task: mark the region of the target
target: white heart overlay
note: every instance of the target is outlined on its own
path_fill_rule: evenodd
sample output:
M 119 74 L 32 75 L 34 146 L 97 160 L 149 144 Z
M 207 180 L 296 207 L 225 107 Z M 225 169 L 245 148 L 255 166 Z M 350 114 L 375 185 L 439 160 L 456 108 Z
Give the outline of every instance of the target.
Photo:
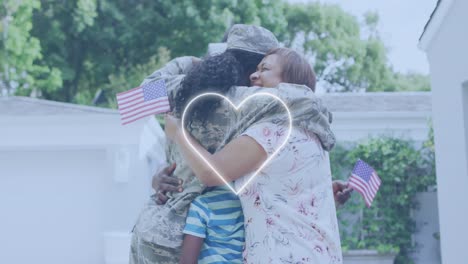
M 193 151 L 198 155 L 200 159 L 204 161 L 225 184 L 234 194 L 238 195 L 258 174 L 276 155 L 286 144 L 290 136 L 292 128 L 292 117 L 289 109 L 287 105 L 277 96 L 273 94 L 265 92 L 259 92 L 249 96 L 240 102 L 238 106 L 234 105 L 228 98 L 220 94 L 216 93 L 204 93 L 197 96 L 190 101 L 185 108 L 181 118 L 182 126 L 185 127 L 185 118 L 187 110 L 194 102 L 203 97 L 208 96 L 216 96 L 220 97 L 229 102 L 230 105 L 237 111 L 247 101 L 256 96 L 269 96 L 273 98 L 281 103 L 285 109 L 288 115 L 289 121 L 289 126 L 287 134 L 284 141 L 280 145 L 265 161 L 250 177 L 237 191 L 232 187 L 229 183 L 196 149 L 190 142 L 187 136 L 185 129 L 182 129 L 183 134 L 184 138 Z

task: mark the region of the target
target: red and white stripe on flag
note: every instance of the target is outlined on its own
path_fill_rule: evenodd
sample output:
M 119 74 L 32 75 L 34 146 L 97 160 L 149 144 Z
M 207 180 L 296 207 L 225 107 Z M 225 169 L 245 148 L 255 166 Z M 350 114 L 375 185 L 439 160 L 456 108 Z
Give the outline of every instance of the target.
M 361 194 L 363 197 L 367 206 L 370 207 L 374 198 L 375 198 L 377 192 L 381 184 L 381 180 L 378 176 L 374 169 L 366 163 L 359 159 L 354 168 L 351 176 L 349 180 L 349 186 L 351 187 Z
M 122 123 L 122 125 L 125 125 L 147 116 L 166 112 L 170 111 L 170 107 L 164 80 L 157 80 L 132 89 L 128 91 L 117 94 L 117 101 Z

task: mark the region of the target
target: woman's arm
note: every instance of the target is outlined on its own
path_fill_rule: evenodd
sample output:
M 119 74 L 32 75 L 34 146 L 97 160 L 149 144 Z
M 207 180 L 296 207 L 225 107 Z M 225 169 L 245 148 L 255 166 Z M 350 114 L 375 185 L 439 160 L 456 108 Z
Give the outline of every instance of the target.
M 200 253 L 202 246 L 204 242 L 204 238 L 199 237 L 191 235 L 185 234 L 184 237 L 181 255 L 179 264 L 197 264 L 198 262 L 198 257 Z
M 222 149 L 214 154 L 210 153 L 204 148 L 186 132 L 188 141 L 184 138 L 179 120 L 171 115 L 166 115 L 165 119 L 166 125 L 166 135 L 179 146 L 183 156 L 197 177 L 207 186 L 217 186 L 225 184 L 220 178 L 213 168 L 228 182 L 235 180 L 257 169 L 267 158 L 267 154 L 261 145 L 258 144 L 255 140 L 248 136 L 242 136 L 233 140 Z M 190 147 L 189 143 L 194 147 L 198 154 Z

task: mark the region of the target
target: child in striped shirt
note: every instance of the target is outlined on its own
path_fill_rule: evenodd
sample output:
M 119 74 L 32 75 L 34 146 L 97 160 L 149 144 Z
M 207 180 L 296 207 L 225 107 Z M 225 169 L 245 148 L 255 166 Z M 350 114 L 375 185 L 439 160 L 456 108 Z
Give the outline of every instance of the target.
M 242 263 L 242 254 L 245 240 L 244 233 L 244 219 L 241 204 L 239 198 L 230 190 L 225 186 L 219 186 L 208 188 L 204 193 L 196 198 L 191 204 L 183 233 L 185 234 L 180 262 L 182 264 L 188 264 L 197 263 L 201 264 L 214 263 Z

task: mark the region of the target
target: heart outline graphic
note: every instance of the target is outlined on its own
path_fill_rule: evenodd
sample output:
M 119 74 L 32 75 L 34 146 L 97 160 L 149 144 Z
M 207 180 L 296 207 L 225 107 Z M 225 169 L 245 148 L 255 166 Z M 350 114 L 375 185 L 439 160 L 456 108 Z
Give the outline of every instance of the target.
M 288 107 L 285 102 L 277 96 L 273 94 L 265 92 L 259 92 L 251 95 L 241 101 L 237 106 L 233 104 L 229 98 L 217 93 L 207 92 L 209 93 L 204 93 L 197 96 L 190 101 L 185 108 L 182 114 L 181 121 L 182 127 L 186 128 L 185 127 L 185 118 L 187 110 L 194 102 L 202 97 L 207 96 L 216 96 L 220 97 L 229 102 L 230 105 L 237 111 L 247 101 L 256 96 L 268 96 L 272 97 L 280 102 L 283 106 L 288 114 L 289 124 L 287 135 L 284 141 L 280 145 L 261 165 L 250 177 L 239 189 L 237 192 L 229 183 L 196 149 L 190 142 L 188 138 L 186 133 L 186 129 L 182 129 L 182 133 L 185 140 L 191 148 L 198 156 L 202 160 L 210 167 L 215 173 L 225 184 L 234 194 L 238 195 L 258 174 L 276 155 L 287 143 L 292 131 L 292 116 Z

